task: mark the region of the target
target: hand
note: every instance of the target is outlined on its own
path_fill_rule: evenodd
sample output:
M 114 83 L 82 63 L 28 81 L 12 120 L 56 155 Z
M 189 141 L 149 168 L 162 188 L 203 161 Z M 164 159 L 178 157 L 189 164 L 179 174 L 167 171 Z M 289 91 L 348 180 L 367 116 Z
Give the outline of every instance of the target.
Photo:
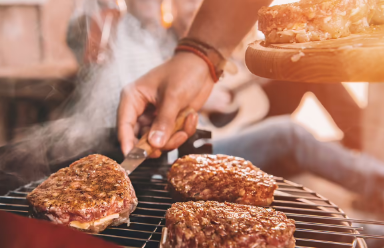
M 161 150 L 171 150 L 175 149 L 185 142 L 195 132 L 198 119 L 197 113 L 187 118 L 183 130 L 171 135 L 175 122 L 177 116 L 180 111 L 189 106 L 196 110 L 201 108 L 209 96 L 214 84 L 209 73 L 208 67 L 204 61 L 196 55 L 189 53 L 178 53 L 170 60 L 154 69 L 133 83 L 128 85 L 122 90 L 118 112 L 118 118 L 117 122 L 118 130 L 118 136 L 122 150 L 125 155 L 131 150 L 137 141 L 136 136 L 140 131 L 144 131 L 145 127 L 150 128 L 149 141 L 152 146 L 158 149 L 153 153 L 151 157 L 157 157 L 161 155 Z

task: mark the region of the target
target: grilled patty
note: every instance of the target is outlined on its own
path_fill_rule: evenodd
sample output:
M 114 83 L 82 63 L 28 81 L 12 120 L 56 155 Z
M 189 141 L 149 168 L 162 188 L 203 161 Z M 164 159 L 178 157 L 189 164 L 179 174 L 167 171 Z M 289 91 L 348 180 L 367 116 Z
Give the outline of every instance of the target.
M 166 226 L 163 230 L 162 246 L 166 248 L 188 248 L 192 247 L 197 248 L 211 248 L 215 247 L 230 248 L 250 247 L 257 248 L 290 248 L 295 246 L 295 239 L 292 237 L 295 230 L 295 220 L 289 219 L 281 212 L 260 207 L 230 203 L 221 203 L 213 201 L 200 202 L 195 202 L 175 203 L 166 213 Z
M 168 188 L 175 199 L 179 201 L 196 200 L 210 200 L 222 202 L 226 201 L 243 204 L 265 206 L 272 204 L 274 190 L 277 189 L 277 185 L 272 176 L 267 174 L 256 167 L 250 162 L 238 157 L 223 155 L 188 155 L 175 161 L 170 170 L 168 177 Z
M 32 208 L 32 214 L 36 217 L 48 219 L 56 223 L 91 232 L 100 232 L 110 225 L 118 225 L 124 223 L 129 223 L 129 216 L 134 210 L 138 203 L 132 184 L 123 168 L 113 160 L 101 155 L 91 155 L 75 162 L 68 167 L 64 168 L 53 174 L 45 181 L 31 192 L 27 197 L 28 202 Z
M 380 0 L 302 0 L 299 2 L 274 6 L 270 7 L 264 7 L 259 10 L 259 30 L 263 32 L 268 43 L 280 43 L 301 42 L 316 41 L 344 37 L 353 33 L 357 33 L 361 32 L 371 24 L 383 24 L 384 22 L 381 16 L 382 11 Z

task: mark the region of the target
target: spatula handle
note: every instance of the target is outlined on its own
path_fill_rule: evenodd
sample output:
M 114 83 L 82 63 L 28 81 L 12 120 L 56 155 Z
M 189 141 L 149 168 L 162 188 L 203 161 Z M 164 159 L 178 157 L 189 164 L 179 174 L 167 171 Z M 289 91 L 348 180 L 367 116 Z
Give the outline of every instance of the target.
M 172 132 L 172 135 L 178 131 L 182 130 L 184 126 L 186 118 L 191 114 L 196 113 L 194 109 L 189 107 L 179 113 L 176 120 L 175 126 Z M 148 132 L 144 134 L 136 145 L 136 147 L 143 149 L 147 152 L 148 156 L 154 152 L 152 151 L 156 150 L 149 144 L 148 139 L 149 132 Z

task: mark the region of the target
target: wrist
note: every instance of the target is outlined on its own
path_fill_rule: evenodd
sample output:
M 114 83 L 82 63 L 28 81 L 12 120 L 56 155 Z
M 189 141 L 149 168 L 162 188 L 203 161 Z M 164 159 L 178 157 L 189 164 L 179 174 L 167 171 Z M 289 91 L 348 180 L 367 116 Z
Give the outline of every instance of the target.
M 192 53 L 197 56 L 201 58 L 206 64 L 208 66 L 209 72 L 214 82 L 218 81 L 222 75 L 227 61 L 223 55 L 214 47 L 202 41 L 187 37 L 180 40 L 175 50 L 175 53 L 184 52 L 188 53 Z
M 172 59 L 174 64 L 181 64 L 185 65 L 185 68 L 188 68 L 188 71 L 193 71 L 194 74 L 203 75 L 213 84 L 214 84 L 214 82 L 210 74 L 209 69 L 206 62 L 203 59 L 196 55 L 192 53 L 186 52 L 178 52 L 173 55 Z

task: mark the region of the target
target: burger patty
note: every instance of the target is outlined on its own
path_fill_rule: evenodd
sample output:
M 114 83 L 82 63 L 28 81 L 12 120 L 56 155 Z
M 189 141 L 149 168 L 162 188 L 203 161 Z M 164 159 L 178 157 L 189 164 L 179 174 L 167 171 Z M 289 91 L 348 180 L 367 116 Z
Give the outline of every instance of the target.
M 230 203 L 221 203 L 213 201 L 200 202 L 195 202 L 175 203 L 166 213 L 166 226 L 163 230 L 163 236 L 160 244 L 165 248 L 188 248 L 192 247 L 197 248 L 211 248 L 215 247 L 230 248 L 250 247 L 257 248 L 291 248 L 295 247 L 295 240 L 293 236 L 295 229 L 295 220 L 289 219 L 281 212 L 260 207 Z
M 354 33 L 358 33 L 364 31 L 371 23 L 376 24 L 383 24 L 381 16 L 382 11 L 380 2 L 381 0 L 301 0 L 299 2 L 268 7 L 264 7 L 259 10 L 259 30 L 263 32 L 268 43 L 282 43 L 301 42 L 316 41 L 344 37 Z
M 168 188 L 175 199 L 179 201 L 196 200 L 210 200 L 222 202 L 226 201 L 243 204 L 265 206 L 270 205 L 273 200 L 274 189 L 277 189 L 277 185 L 272 176 L 267 174 L 256 167 L 250 162 L 238 157 L 223 155 L 188 155 L 175 161 L 170 170 L 168 177 Z
M 49 219 L 55 223 L 68 226 L 85 231 L 97 233 L 103 231 L 108 225 L 119 225 L 123 223 L 129 223 L 129 216 L 135 209 L 138 203 L 135 192 L 130 180 L 122 167 L 113 160 L 101 155 L 91 155 L 77 161 L 53 174 L 45 181 L 31 192 L 27 197 L 27 199 L 32 209 L 32 215 L 35 217 Z

